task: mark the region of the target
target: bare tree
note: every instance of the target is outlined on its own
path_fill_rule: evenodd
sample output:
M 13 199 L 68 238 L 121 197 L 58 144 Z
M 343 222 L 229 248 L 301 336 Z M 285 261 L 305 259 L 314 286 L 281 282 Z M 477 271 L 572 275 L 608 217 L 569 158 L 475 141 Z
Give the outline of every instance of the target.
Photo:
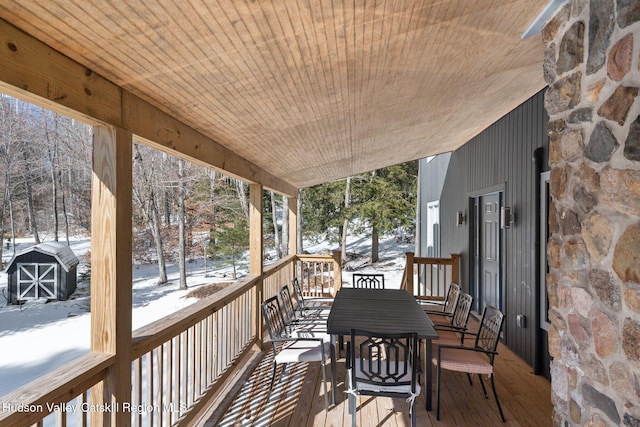
M 157 256 L 157 261 L 159 273 L 158 284 L 162 284 L 167 282 L 167 276 L 160 225 L 160 218 L 157 203 L 157 186 L 153 179 L 154 169 L 152 162 L 145 161 L 140 149 L 139 144 L 134 144 L 134 154 L 133 167 L 135 171 L 134 176 L 138 178 L 134 180 L 133 191 L 134 200 L 139 209 L 152 235 Z M 146 150 L 145 155 L 151 157 L 151 150 Z
M 238 198 L 240 202 L 240 205 L 245 216 L 247 223 L 251 222 L 250 221 L 249 216 L 249 207 L 246 189 L 246 184 L 242 180 L 236 179 L 236 189 Z
M 179 236 L 179 241 L 178 245 L 179 253 L 180 288 L 181 289 L 187 289 L 186 276 L 186 264 L 185 260 L 186 256 L 186 241 L 185 234 L 186 212 L 185 208 L 186 190 L 185 167 L 185 161 L 182 159 L 178 159 L 178 214 Z
M 45 148 L 47 155 L 51 188 L 51 199 L 54 241 L 58 242 L 59 238 L 58 200 L 58 185 L 59 183 L 57 178 L 58 148 L 58 140 L 57 129 L 58 115 L 52 113 L 53 129 L 49 128 L 48 112 L 43 108 L 41 107 L 42 123 L 45 141 Z
M 278 259 L 281 259 L 283 253 L 281 243 L 280 235 L 277 218 L 277 214 L 276 197 L 274 192 L 270 190 L 270 194 L 272 217 L 272 221 L 274 229 L 274 244 Z

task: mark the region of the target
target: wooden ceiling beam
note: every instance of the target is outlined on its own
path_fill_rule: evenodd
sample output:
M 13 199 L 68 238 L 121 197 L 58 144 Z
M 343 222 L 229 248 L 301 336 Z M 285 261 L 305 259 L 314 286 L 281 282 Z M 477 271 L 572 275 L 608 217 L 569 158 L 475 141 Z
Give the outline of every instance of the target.
M 288 196 L 296 196 L 298 188 L 264 170 L 132 93 L 115 84 L 0 18 L 0 90 L 10 95 L 54 111 L 91 124 L 108 124 L 130 131 L 136 140 L 171 154 L 249 182 L 260 184 L 269 189 Z

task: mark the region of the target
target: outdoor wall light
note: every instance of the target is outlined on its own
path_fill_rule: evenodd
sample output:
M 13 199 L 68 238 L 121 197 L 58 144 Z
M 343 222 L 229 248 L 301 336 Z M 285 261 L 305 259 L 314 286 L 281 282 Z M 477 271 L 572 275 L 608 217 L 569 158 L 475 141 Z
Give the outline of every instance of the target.
M 457 211 L 456 214 L 456 226 L 458 227 L 462 227 L 464 224 L 466 220 L 464 213 L 465 212 L 459 211 Z
M 500 220 L 500 225 L 502 229 L 506 229 L 511 228 L 511 226 L 515 224 L 515 215 L 512 211 L 511 207 L 502 207 L 501 209 Z

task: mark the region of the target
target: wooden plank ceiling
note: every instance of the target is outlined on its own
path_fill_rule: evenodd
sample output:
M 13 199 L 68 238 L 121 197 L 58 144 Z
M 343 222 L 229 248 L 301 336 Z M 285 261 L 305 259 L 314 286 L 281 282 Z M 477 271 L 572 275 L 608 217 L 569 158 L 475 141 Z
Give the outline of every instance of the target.
M 247 1 L 184 0 L 125 1 L 51 0 L 44 1 L 0 0 L 0 17 L 188 125 L 290 185 L 300 188 L 399 163 L 454 150 L 545 86 L 542 73 L 543 46 L 539 35 L 523 40 L 519 37 L 546 5 L 546 0 L 440 0 L 404 1 L 327 0 Z

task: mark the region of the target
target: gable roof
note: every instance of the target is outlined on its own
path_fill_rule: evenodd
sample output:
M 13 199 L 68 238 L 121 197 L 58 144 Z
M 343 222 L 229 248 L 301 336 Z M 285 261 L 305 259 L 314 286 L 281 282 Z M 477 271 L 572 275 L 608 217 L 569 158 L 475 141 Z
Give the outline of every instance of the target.
M 31 246 L 15 254 L 13 258 L 9 262 L 4 270 L 8 271 L 19 258 L 24 255 L 31 252 L 37 252 L 54 257 L 58 263 L 62 266 L 65 271 L 68 272 L 75 266 L 79 264 L 79 260 L 69 246 L 60 242 L 50 242 L 45 242 Z

